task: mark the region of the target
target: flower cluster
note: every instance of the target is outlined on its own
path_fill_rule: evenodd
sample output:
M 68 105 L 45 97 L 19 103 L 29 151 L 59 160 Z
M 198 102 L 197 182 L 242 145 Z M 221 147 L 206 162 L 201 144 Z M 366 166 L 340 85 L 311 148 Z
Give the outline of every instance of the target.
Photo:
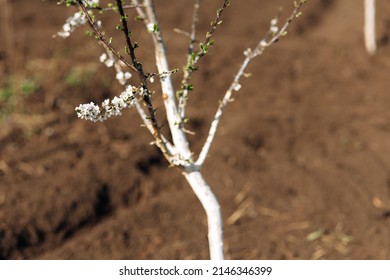
M 120 84 L 125 85 L 128 79 L 129 80 L 132 76 L 133 75 L 129 72 L 128 71 L 124 72 L 122 71 L 120 66 L 115 64 L 119 64 L 118 63 L 114 58 L 112 54 L 108 51 L 109 56 L 107 53 L 103 53 L 100 57 L 100 62 L 104 63 L 107 67 L 111 67 L 115 65 L 117 71 L 116 78 L 119 82 Z
M 100 107 L 92 102 L 86 104 L 82 104 L 75 108 L 78 117 L 82 119 L 89 120 L 94 122 L 99 121 L 103 121 L 113 116 L 121 115 L 123 109 L 133 107 L 136 102 L 136 96 L 145 94 L 143 88 L 138 88 L 131 86 L 127 86 L 124 92 L 123 91 L 119 97 L 114 97 L 111 101 L 107 99 L 102 103 Z
M 86 19 L 85 15 L 81 12 L 76 12 L 76 13 L 68 18 L 63 26 L 63 30 L 58 32 L 58 36 L 65 38 L 69 37 L 70 35 L 77 27 L 86 23 Z
M 86 6 L 95 7 L 99 5 L 99 1 L 101 0 L 84 0 L 84 2 Z
M 107 67 L 111 67 L 113 66 L 115 62 L 114 58 L 110 57 L 108 57 L 106 53 L 103 53 L 100 57 L 100 62 L 105 63 L 105 64 Z
M 132 75 L 130 72 L 126 71 L 127 72 L 117 72 L 116 77 L 116 78 L 119 82 L 120 84 L 125 85 L 128 79 L 129 79 L 133 76 Z
M 69 37 L 72 32 L 79 26 L 84 25 L 87 21 L 86 17 L 85 17 L 84 13 L 80 12 L 77 12 L 71 16 L 67 19 L 65 24 L 63 25 L 62 30 L 57 33 L 57 35 L 63 38 L 65 38 Z M 95 7 L 99 5 L 99 0 L 86 0 L 84 2 L 87 7 Z M 97 22 L 98 26 L 102 25 L 101 24 L 101 21 Z
M 271 20 L 270 25 L 270 32 L 273 34 L 277 33 L 279 30 L 278 25 L 277 27 L 278 22 L 278 18 L 275 18 Z

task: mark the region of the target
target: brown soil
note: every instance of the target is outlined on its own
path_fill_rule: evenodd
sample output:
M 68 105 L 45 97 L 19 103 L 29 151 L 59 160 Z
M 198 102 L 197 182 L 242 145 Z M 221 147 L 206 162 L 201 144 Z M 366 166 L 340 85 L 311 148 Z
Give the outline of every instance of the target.
M 388 43 L 390 28 L 389 1 L 378 1 L 378 30 L 379 52 L 372 58 L 365 53 L 362 31 L 362 7 L 353 1 L 310 0 L 286 37 L 253 63 L 250 68 L 253 77 L 242 80 L 243 87 L 226 111 L 219 132 L 203 171 L 222 204 L 227 259 L 390 259 L 390 99 L 389 90 L 390 48 Z M 79 29 L 68 41 L 52 37 L 72 12 L 52 1 L 13 0 L 12 4 L 15 43 L 12 73 L 6 78 L 14 88 L 12 101 L 0 103 L 1 109 L 8 110 L 1 123 L 0 134 L 0 259 L 208 259 L 206 220 L 203 209 L 178 170 L 169 168 L 158 150 L 148 144 L 152 139 L 133 110 L 103 123 L 90 123 L 76 118 L 73 107 L 89 101 L 99 102 L 120 92 L 121 88 L 112 78 L 113 72 L 97 61 L 102 50 Z M 194 151 L 198 153 L 218 103 L 243 58 L 242 51 L 256 44 L 280 6 L 284 6 L 284 17 L 292 9 L 291 1 L 246 0 L 234 2 L 226 12 L 224 23 L 216 33 L 216 44 L 202 62 L 195 76 L 195 90 L 190 97 L 189 129 L 196 131 L 196 136 L 189 136 Z M 192 7 L 182 0 L 156 0 L 162 28 L 166 37 L 172 68 L 182 68 L 188 39 L 172 31 L 175 27 L 188 30 Z M 135 33 L 140 44 L 139 54 L 147 69 L 155 71 L 152 62 L 153 55 L 148 35 Z M 205 33 L 220 1 L 206 0 L 201 11 L 199 34 Z M 22 95 L 20 88 L 26 87 L 26 79 L 35 83 L 30 93 Z M 161 101 L 157 93 L 154 99 L 163 114 Z M 121 40 L 119 32 L 113 31 L 117 44 Z M 115 17 L 107 27 L 116 26 Z

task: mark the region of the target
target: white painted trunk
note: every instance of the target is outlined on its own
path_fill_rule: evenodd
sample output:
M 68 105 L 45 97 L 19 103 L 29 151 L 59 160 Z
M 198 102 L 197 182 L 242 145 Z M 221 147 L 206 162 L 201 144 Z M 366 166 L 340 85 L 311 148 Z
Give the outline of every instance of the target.
M 221 212 L 219 203 L 216 198 L 214 194 L 209 186 L 205 181 L 202 174 L 198 171 L 185 171 L 183 174 L 192 188 L 194 192 L 200 201 L 202 205 L 206 212 L 208 225 L 208 234 L 210 257 L 211 260 L 224 260 L 223 243 L 223 228 Z
M 370 55 L 376 54 L 375 53 L 377 48 L 376 44 L 375 29 L 375 0 L 364 0 L 365 19 L 364 28 L 365 43 L 367 51 Z

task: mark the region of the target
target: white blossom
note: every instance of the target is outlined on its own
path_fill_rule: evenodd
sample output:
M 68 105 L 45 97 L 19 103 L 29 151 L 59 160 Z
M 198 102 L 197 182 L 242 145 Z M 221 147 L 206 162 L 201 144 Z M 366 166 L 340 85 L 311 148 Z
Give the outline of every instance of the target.
M 63 25 L 62 30 L 57 33 L 57 35 L 63 38 L 65 38 L 69 37 L 72 32 L 79 26 L 84 25 L 87 21 L 85 14 L 81 12 L 77 12 L 71 16 L 67 19 L 65 24 Z M 99 4 L 99 0 L 85 0 L 84 3 L 87 6 L 93 7 L 94 6 L 98 6 Z M 101 26 L 101 21 L 97 21 L 97 24 L 100 29 Z
M 99 0 L 87 0 L 86 3 L 87 5 L 91 6 L 95 5 L 99 5 Z
M 266 40 L 264 38 L 262 41 L 261 39 L 260 46 L 262 47 L 266 47 L 268 44 Z
M 241 88 L 241 84 L 237 83 L 236 83 L 233 88 L 235 91 L 239 91 Z
M 120 71 L 122 72 L 117 72 L 116 77 L 116 78 L 122 85 L 126 84 L 127 80 L 131 78 L 131 76 L 132 76 L 130 72 L 124 72 Z
M 93 121 L 97 121 L 99 119 L 97 119 L 100 113 L 100 108 L 92 102 L 88 103 L 90 104 L 82 104 L 77 107 L 76 108 L 77 116 L 82 119 Z
M 154 32 L 155 30 L 155 24 L 153 23 L 148 23 L 146 26 L 148 31 L 150 32 Z
M 275 24 L 274 26 L 272 26 L 270 27 L 270 31 L 273 33 L 277 33 L 279 29 Z
M 112 57 L 108 57 L 106 53 L 103 53 L 100 57 L 100 59 L 99 57 L 100 62 L 105 63 L 105 65 L 108 67 L 112 67 L 114 65 L 115 61 Z
M 71 30 L 72 29 L 70 24 L 68 23 L 67 23 L 63 25 L 63 31 L 66 32 L 70 32 Z
M 99 61 L 103 63 L 104 62 L 107 60 L 107 55 L 108 54 L 104 53 L 100 56 L 99 60 L 101 60 Z
M 120 96 L 121 98 L 127 102 L 127 100 L 132 99 L 134 99 L 134 94 L 137 93 L 137 88 L 130 85 L 126 87 L 125 91 L 122 92 Z
M 249 56 L 252 52 L 252 51 L 249 47 L 248 49 L 243 52 L 243 53 L 245 56 Z
M 101 105 L 101 108 L 92 102 L 86 104 L 82 104 L 75 108 L 78 117 L 82 119 L 89 120 L 94 122 L 99 121 L 103 121 L 113 116 L 117 116 L 122 114 L 122 109 L 133 107 L 135 103 L 136 94 L 140 94 L 140 90 L 130 85 L 118 96 L 120 97 L 116 96 L 110 101 L 109 99 L 104 100 Z
M 278 21 L 278 20 L 279 19 L 275 18 L 271 20 L 270 25 L 270 32 L 273 33 L 277 33 L 279 29 L 277 25 Z
M 63 26 L 63 30 L 58 32 L 57 35 L 63 38 L 69 37 L 72 32 L 79 26 L 85 24 L 87 20 L 86 19 L 85 15 L 81 12 L 76 12 L 76 13 L 68 18 Z

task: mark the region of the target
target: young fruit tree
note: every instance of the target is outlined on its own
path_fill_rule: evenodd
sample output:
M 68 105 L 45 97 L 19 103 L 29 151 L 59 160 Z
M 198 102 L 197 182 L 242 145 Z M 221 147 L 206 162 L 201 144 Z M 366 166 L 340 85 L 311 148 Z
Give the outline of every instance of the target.
M 188 5 L 193 6 L 192 23 L 189 32 L 180 31 L 189 37 L 189 45 L 186 64 L 181 72 L 183 76 L 179 88 L 175 90 L 171 79 L 171 75 L 179 75 L 180 71 L 169 67 L 163 34 L 159 24 L 153 0 L 134 0 L 128 1 L 120 0 L 104 5 L 98 0 L 64 0 L 59 2 L 71 6 L 78 8 L 77 12 L 66 20 L 58 36 L 67 37 L 80 25 L 88 24 L 93 35 L 104 51 L 99 60 L 109 67 L 114 67 L 116 71 L 116 78 L 124 87 L 124 91 L 111 100 L 107 99 L 102 102 L 100 106 L 94 103 L 82 104 L 75 108 L 78 118 L 95 122 L 106 120 L 114 116 L 121 115 L 122 110 L 134 107 L 138 112 L 143 123 L 153 137 L 153 142 L 161 151 L 170 166 L 174 166 L 186 179 L 204 208 L 207 217 L 210 258 L 214 260 L 220 260 L 224 258 L 223 236 L 223 224 L 219 202 L 202 174 L 202 167 L 207 157 L 217 131 L 222 116 L 228 104 L 233 101 L 234 94 L 241 89 L 240 81 L 251 61 L 262 54 L 268 48 L 285 36 L 290 23 L 301 14 L 301 9 L 306 0 L 300 0 L 292 1 L 292 12 L 281 25 L 279 15 L 271 20 L 268 31 L 253 48 L 247 48 L 244 52 L 243 61 L 218 105 L 210 126 L 208 134 L 200 153 L 197 157 L 192 151 L 187 138 L 188 129 L 186 130 L 188 98 L 193 86 L 191 82 L 192 77 L 198 68 L 199 61 L 207 54 L 209 49 L 214 43 L 213 36 L 222 23 L 222 18 L 233 1 L 229 0 L 221 0 L 220 8 L 216 12 L 216 17 L 211 23 L 209 30 L 201 39 L 196 39 L 199 8 L 203 1 L 199 0 L 188 1 Z M 155 60 L 157 68 L 157 72 L 150 72 L 138 58 L 137 53 L 143 49 L 137 49 L 138 45 L 133 37 L 130 21 L 127 11 L 136 13 L 136 20 L 142 21 L 145 25 L 145 31 L 149 33 L 154 44 Z M 103 21 L 97 17 L 105 12 L 110 12 L 119 19 L 120 23 L 116 28 L 122 33 L 125 44 L 124 53 L 113 46 L 113 40 L 103 29 Z M 161 88 L 159 96 L 163 100 L 170 136 L 163 135 L 161 128 L 161 122 L 156 115 L 156 105 L 157 94 L 149 88 L 155 79 L 159 80 Z M 133 80 L 132 75 L 138 77 Z

